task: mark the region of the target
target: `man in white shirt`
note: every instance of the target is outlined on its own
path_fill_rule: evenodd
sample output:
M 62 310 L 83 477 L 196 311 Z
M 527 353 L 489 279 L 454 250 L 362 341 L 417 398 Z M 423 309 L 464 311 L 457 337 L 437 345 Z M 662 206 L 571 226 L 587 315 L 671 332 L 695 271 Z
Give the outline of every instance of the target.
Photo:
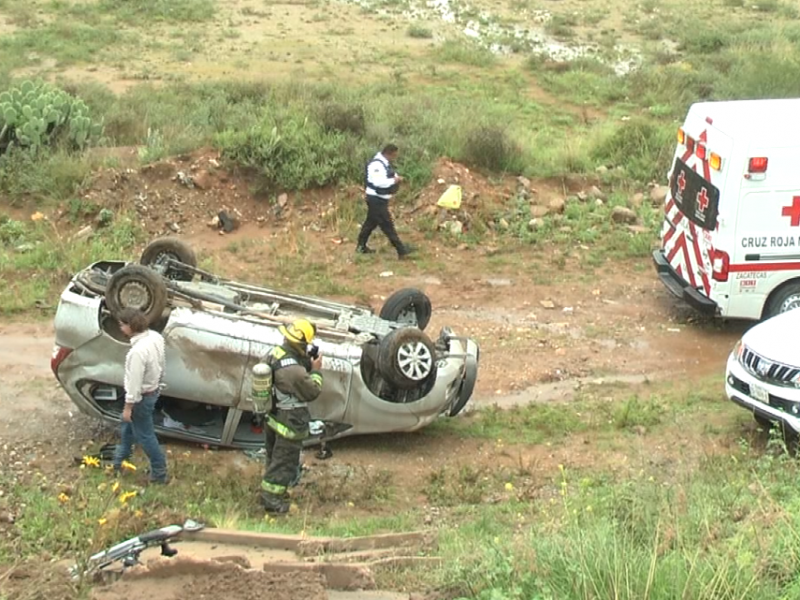
M 370 160 L 366 167 L 365 187 L 368 212 L 358 237 L 356 252 L 360 254 L 369 254 L 375 252 L 366 245 L 373 230 L 379 227 L 396 249 L 399 258 L 404 258 L 413 252 L 412 248 L 403 244 L 399 238 L 388 206 L 390 200 L 397 191 L 399 184 L 403 179 L 400 175 L 396 174 L 391 163 L 397 158 L 398 148 L 393 144 L 388 144 Z
M 114 469 L 119 473 L 123 461 L 130 457 L 134 441 L 140 445 L 150 461 L 150 481 L 154 483 L 167 483 L 167 468 L 165 456 L 159 445 L 154 429 L 153 415 L 162 385 L 165 366 L 165 349 L 163 336 L 149 328 L 145 315 L 139 309 L 127 308 L 122 311 L 118 318 L 121 330 L 131 341 L 131 347 L 126 356 L 124 383 L 126 393 L 121 426 L 121 441 L 117 446 L 113 462 Z

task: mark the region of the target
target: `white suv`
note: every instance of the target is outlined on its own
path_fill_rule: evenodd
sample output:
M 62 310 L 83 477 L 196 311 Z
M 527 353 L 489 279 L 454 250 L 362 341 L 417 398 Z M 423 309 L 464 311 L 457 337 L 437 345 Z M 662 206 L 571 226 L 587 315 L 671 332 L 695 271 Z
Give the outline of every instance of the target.
M 784 432 L 796 437 L 800 430 L 800 345 L 790 332 L 800 330 L 800 310 L 793 310 L 778 315 L 751 328 L 736 344 L 727 362 L 726 392 L 730 400 L 751 411 L 759 424 L 767 428 L 776 422 L 785 425 Z

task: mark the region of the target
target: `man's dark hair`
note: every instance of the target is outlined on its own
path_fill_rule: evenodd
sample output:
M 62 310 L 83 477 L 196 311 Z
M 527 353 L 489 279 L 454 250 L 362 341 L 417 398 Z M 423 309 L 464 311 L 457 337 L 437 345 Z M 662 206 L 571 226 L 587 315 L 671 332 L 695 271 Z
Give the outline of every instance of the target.
M 382 154 L 386 155 L 395 153 L 398 151 L 398 147 L 394 144 L 389 143 L 385 146 L 382 151 Z
M 140 309 L 128 307 L 122 310 L 118 316 L 118 320 L 122 323 L 129 326 L 134 334 L 142 333 L 148 329 L 148 322 L 144 313 Z

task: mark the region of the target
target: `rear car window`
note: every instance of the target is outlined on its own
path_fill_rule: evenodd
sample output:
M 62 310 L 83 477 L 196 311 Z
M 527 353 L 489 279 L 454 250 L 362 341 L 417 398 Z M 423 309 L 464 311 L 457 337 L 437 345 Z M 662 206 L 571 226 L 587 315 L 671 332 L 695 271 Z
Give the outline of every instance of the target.
M 716 229 L 719 205 L 720 190 L 683 162 L 680 158 L 676 158 L 670 183 L 671 195 L 681 212 L 691 221 L 702 228 L 708 230 Z

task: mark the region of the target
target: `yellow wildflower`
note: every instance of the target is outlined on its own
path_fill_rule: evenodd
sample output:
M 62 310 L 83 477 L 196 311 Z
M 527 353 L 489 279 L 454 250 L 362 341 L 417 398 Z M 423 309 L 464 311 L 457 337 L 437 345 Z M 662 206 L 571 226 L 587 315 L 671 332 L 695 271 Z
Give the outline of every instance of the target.
M 120 487 L 120 482 L 116 480 L 112 486 L 112 492 L 116 493 L 118 491 Z
M 123 468 L 132 471 L 136 471 L 137 467 L 131 463 L 127 461 L 123 461 L 121 465 L 122 467 Z
M 509 482 L 508 481 L 505 485 L 505 490 L 510 491 L 512 491 L 514 488 L 513 483 Z
M 121 504 L 126 504 L 128 500 L 132 499 L 132 498 L 136 497 L 137 493 L 136 491 L 132 491 L 130 492 L 126 492 L 122 494 L 119 496 L 119 500 Z
M 144 515 L 143 511 L 139 510 L 134 511 L 134 515 L 136 518 L 140 518 Z
M 92 456 L 84 456 L 82 460 L 83 465 L 99 468 L 100 466 L 100 461 L 98 457 Z
M 107 521 L 107 519 L 105 518 L 101 518 L 98 520 L 98 524 L 101 526 L 102 526 L 106 525 Z
M 63 492 L 59 494 L 57 498 L 59 502 L 63 504 L 69 502 L 70 498 L 67 494 Z

